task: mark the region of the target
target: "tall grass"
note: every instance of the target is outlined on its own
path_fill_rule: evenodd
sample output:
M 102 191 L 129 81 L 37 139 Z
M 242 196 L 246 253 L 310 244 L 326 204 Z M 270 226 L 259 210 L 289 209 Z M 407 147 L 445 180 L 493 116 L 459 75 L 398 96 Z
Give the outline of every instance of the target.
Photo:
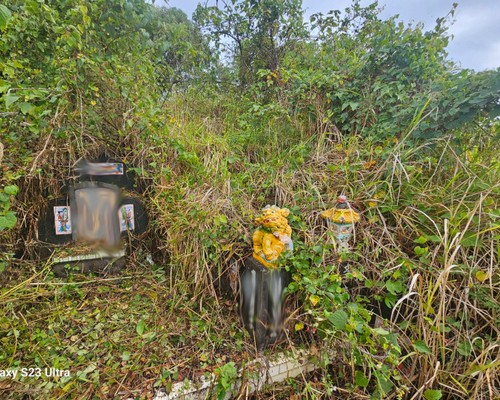
M 499 196 L 498 164 L 482 165 L 479 159 L 488 160 L 495 148 L 486 146 L 473 160 L 467 148 L 467 142 L 457 146 L 449 137 L 419 145 L 403 141 L 377 145 L 359 137 L 342 138 L 321 126 L 303 136 L 288 136 L 301 122 L 273 118 L 248 116 L 248 110 L 237 113 L 238 106 L 230 102 L 222 104 L 203 100 L 203 104 L 178 100 L 168 106 L 172 115 L 167 137 L 184 145 L 183 149 L 196 155 L 195 164 L 179 169 L 180 152 L 162 159 L 173 172 L 163 184 L 155 187 L 154 203 L 172 267 L 177 277 L 203 296 L 212 294 L 211 281 L 234 261 L 250 255 L 252 219 L 264 205 L 273 203 L 291 208 L 302 222 L 295 225 L 294 237 L 311 247 L 324 240 L 324 229 L 318 216 L 341 193 L 346 194 L 363 214 L 363 222 L 356 228 L 355 266 L 361 274 L 354 292 L 363 288 L 370 281 L 371 295 L 382 300 L 387 296 L 387 280 L 399 281 L 404 288 L 391 303 L 396 305 L 388 322 L 390 329 L 399 334 L 406 367 L 401 381 L 409 398 L 420 398 L 431 388 L 455 398 L 492 398 L 498 395 L 499 280 L 496 268 L 498 263 L 498 211 Z M 324 254 L 324 264 L 337 263 L 329 254 Z
M 418 145 L 405 140 L 380 143 L 356 136 L 341 137 L 333 125 L 322 122 L 320 107 L 315 118 L 308 119 L 270 110 L 252 110 L 251 104 L 230 93 L 223 97 L 181 95 L 166 102 L 164 113 L 154 127 L 154 134 L 146 132 L 122 138 L 125 154 L 138 168 L 151 221 L 150 237 L 144 247 L 131 256 L 133 285 L 106 286 L 107 307 L 99 301 L 100 289 L 83 286 L 74 293 L 69 293 L 78 283 L 63 289 L 37 287 L 37 296 L 43 303 L 38 307 L 28 288 L 33 279 L 7 286 L 0 296 L 2 304 L 13 302 L 5 315 L 23 315 L 33 326 L 27 329 L 1 325 L 6 337 L 11 338 L 17 328 L 21 343 L 4 356 L 32 362 L 28 336 L 34 334 L 38 312 L 52 324 L 62 347 L 70 345 L 75 333 L 66 335 L 67 324 L 60 322 L 70 314 L 57 306 L 57 315 L 51 315 L 48 305 L 57 297 L 82 310 L 99 306 L 114 331 L 125 329 L 132 342 L 125 352 L 121 346 L 105 349 L 96 343 L 106 359 L 136 357 L 135 369 L 146 366 L 159 375 L 161 369 L 184 371 L 205 365 L 198 358 L 219 360 L 219 364 L 232 357 L 242 361 L 254 352 L 241 344 L 243 338 L 233 332 L 238 323 L 234 305 L 222 302 L 213 282 L 232 266 L 251 254 L 252 220 L 267 203 L 290 208 L 298 254 L 303 252 L 311 275 L 319 269 L 327 276 L 345 276 L 330 235 L 319 213 L 332 206 L 338 194 L 346 194 L 363 219 L 356 227 L 353 250 L 347 257 L 350 265 L 350 296 L 362 306 L 371 300 L 393 306 L 382 327 L 398 336 L 400 370 L 395 372 L 395 388 L 385 398 L 421 399 L 438 389 L 448 398 L 469 399 L 491 399 L 499 396 L 499 244 L 499 165 L 494 156 L 497 145 L 487 137 L 479 147 L 473 139 L 479 128 L 453 134 L 472 139 L 458 146 L 450 137 Z M 305 306 L 309 298 L 303 293 L 291 298 L 287 348 L 306 345 L 340 347 L 335 367 L 324 365 L 320 373 L 296 383 L 296 387 L 280 388 L 265 396 L 286 397 L 294 391 L 308 398 L 332 398 L 336 395 L 367 399 L 374 387 L 356 385 L 353 342 L 345 335 L 334 334 L 321 339 L 314 331 L 314 315 Z M 166 349 L 161 356 L 176 355 L 166 364 L 156 357 L 149 365 L 141 358 L 143 350 L 152 355 L 155 350 L 148 343 L 143 349 L 133 330 L 141 319 Z M 384 350 L 363 342 L 364 370 L 366 374 L 384 363 Z M 27 215 L 30 209 L 29 193 L 42 194 L 34 176 L 29 175 L 18 207 Z M 124 302 L 130 290 L 136 291 L 129 319 L 111 300 Z M 74 388 L 104 398 L 120 391 L 103 392 L 82 383 Z M 156 264 L 152 272 L 141 256 L 142 249 L 152 252 Z M 167 372 L 160 383 L 173 382 L 179 376 Z M 311 330 L 294 332 L 298 322 L 305 323 Z M 110 319 L 114 314 L 125 320 L 127 328 Z M 121 374 L 106 363 L 107 375 Z M 198 350 L 194 344 L 199 337 L 204 347 Z M 53 187 L 62 174 L 53 173 Z M 182 327 L 196 333 L 188 338 Z M 132 387 L 137 380 L 122 379 Z M 76 156 L 64 160 L 69 167 Z M 55 279 L 44 275 L 45 284 Z M 494 125 L 480 129 L 493 132 Z

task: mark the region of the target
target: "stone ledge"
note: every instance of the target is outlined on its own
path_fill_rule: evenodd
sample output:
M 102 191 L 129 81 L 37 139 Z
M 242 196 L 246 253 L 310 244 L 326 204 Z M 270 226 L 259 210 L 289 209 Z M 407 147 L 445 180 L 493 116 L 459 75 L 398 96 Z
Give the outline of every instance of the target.
M 288 356 L 282 353 L 270 358 L 260 357 L 247 363 L 240 369 L 238 377 L 231 390 L 226 393 L 225 399 L 230 399 L 241 392 L 248 394 L 260 391 L 266 385 L 276 384 L 284 381 L 312 371 L 319 367 L 311 361 L 311 356 L 306 350 L 301 350 L 294 356 Z M 168 394 L 162 389 L 158 390 L 155 394 L 154 400 L 202 400 L 211 398 L 216 392 L 217 378 L 213 373 L 210 376 L 201 378 L 199 382 L 185 381 L 174 384 L 170 393 Z

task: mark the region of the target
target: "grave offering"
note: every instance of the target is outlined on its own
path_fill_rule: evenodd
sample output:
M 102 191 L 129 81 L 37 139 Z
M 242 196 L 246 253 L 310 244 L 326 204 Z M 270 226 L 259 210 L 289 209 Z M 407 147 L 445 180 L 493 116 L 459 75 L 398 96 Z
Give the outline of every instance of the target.
M 49 201 L 48 206 L 39 219 L 38 230 L 38 239 L 41 243 L 41 257 L 53 257 L 53 269 L 57 276 L 66 276 L 69 270 L 77 270 L 81 272 L 108 273 L 118 272 L 125 264 L 126 249 L 122 238 L 131 234 L 137 235 L 146 232 L 148 219 L 143 203 L 135 196 L 124 196 L 123 188 L 132 189 L 134 186 L 134 175 L 126 172 L 127 168 L 124 163 L 112 160 L 100 163 L 92 163 L 84 161 L 78 163 L 75 170 L 83 174 L 74 185 L 68 183 L 69 189 L 65 197 Z
M 333 208 L 324 211 L 321 215 L 328 220 L 328 225 L 333 228 L 333 233 L 340 250 L 349 250 L 349 240 L 351 239 L 353 232 L 355 223 L 360 220 L 360 215 L 350 206 L 346 196 L 342 195 L 338 197 L 337 202 Z
M 293 251 L 292 232 L 287 219 L 290 211 L 285 208 L 281 209 L 276 206 L 266 206 L 259 217 L 255 221 L 258 227 L 253 236 L 253 256 L 247 259 L 241 276 L 241 293 L 240 304 L 242 320 L 246 328 L 254 338 L 257 348 L 261 349 L 277 340 L 282 330 L 283 316 L 283 303 L 284 291 L 290 281 L 290 276 L 288 272 L 278 267 L 278 263 L 282 261 L 287 252 Z

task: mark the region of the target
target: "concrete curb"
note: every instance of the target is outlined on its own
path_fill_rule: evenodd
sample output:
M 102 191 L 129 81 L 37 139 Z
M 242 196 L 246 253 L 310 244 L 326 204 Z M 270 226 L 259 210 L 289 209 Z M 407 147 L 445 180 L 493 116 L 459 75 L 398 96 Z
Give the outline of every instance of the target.
M 314 370 L 318 368 L 311 360 L 311 355 L 304 350 L 300 350 L 293 356 L 288 356 L 283 353 L 273 356 L 269 359 L 265 357 L 260 357 L 245 364 L 240 370 L 237 378 L 231 389 L 226 394 L 225 399 L 230 399 L 235 397 L 239 394 L 248 395 L 252 393 L 260 391 L 265 385 L 272 385 Z M 164 389 L 158 390 L 155 394 L 154 400 L 202 400 L 212 398 L 216 393 L 216 388 L 218 381 L 216 375 L 212 374 L 208 377 L 202 377 L 199 382 L 186 381 L 177 383 L 173 385 L 171 392 L 167 394 Z

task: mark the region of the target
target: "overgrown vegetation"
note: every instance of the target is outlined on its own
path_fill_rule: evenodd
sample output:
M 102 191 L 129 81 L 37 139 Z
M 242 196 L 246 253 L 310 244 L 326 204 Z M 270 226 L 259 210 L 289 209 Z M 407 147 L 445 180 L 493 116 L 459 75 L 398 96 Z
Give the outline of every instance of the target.
M 237 368 L 255 356 L 255 349 L 239 323 L 235 301 L 221 297 L 213 282 L 235 263 L 251 254 L 252 219 L 266 203 L 289 207 L 296 250 L 284 267 L 293 272 L 288 305 L 287 338 L 278 349 L 292 352 L 301 347 L 310 348 L 320 368 L 315 374 L 256 396 L 266 398 L 492 399 L 500 396 L 499 351 L 499 144 L 500 70 L 479 72 L 457 69 L 446 57 L 448 18 L 440 19 L 432 30 L 380 19 L 376 3 L 364 8 L 356 2 L 346 11 L 313 16 L 311 23 L 304 23 L 299 0 L 222 2 L 220 9 L 198 7 L 193 23 L 179 10 L 158 8 L 141 0 L 50 1 L 13 0 L 0 6 L 0 239 L 0 370 L 51 367 L 72 372 L 70 377 L 0 379 L 1 398 L 146 398 L 157 388 L 213 372 L 220 378 L 213 396 L 224 396 Z M 71 276 L 65 281 L 51 274 L 51 260 L 40 260 L 35 228 L 47 199 L 58 197 L 78 158 L 99 156 L 102 150 L 135 166 L 151 220 L 150 230 L 131 251 L 128 266 L 120 277 Z M 363 216 L 356 228 L 352 252 L 340 255 L 320 213 L 344 193 Z M 333 363 L 324 356 L 335 350 Z M 374 326 L 374 313 L 382 314 Z

